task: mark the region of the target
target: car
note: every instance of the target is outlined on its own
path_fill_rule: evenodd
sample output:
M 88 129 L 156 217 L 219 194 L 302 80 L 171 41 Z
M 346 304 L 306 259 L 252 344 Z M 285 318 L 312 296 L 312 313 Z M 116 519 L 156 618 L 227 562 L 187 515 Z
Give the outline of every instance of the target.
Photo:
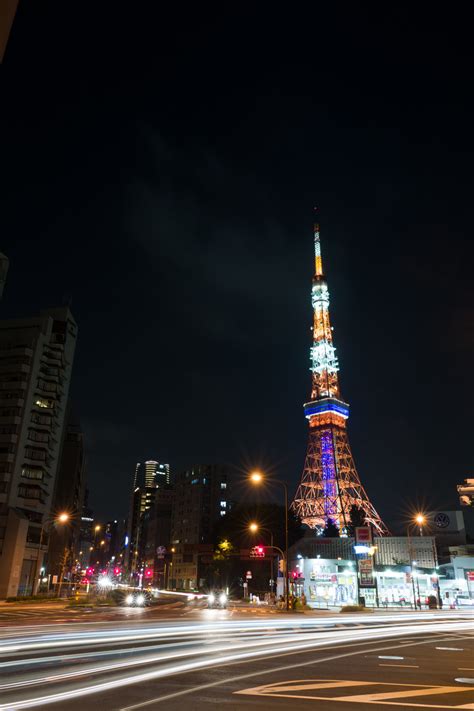
M 209 593 L 207 597 L 208 609 L 215 608 L 226 609 L 227 607 L 228 597 L 225 591 L 220 590 L 218 591 L 214 591 Z
M 468 595 L 458 595 L 456 599 L 456 601 L 457 605 L 462 606 L 474 606 L 474 598 L 472 598 Z
M 136 591 L 127 593 L 124 595 L 122 605 L 129 607 L 143 607 L 147 606 L 150 602 L 149 595 L 145 592 L 141 590 Z

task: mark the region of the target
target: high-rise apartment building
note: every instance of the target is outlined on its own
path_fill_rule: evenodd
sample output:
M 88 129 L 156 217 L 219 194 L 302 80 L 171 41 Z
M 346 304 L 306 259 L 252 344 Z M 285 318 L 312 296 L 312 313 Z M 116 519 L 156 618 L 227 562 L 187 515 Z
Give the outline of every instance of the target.
M 0 322 L 0 598 L 32 591 L 42 566 L 51 525 L 53 497 L 60 458 L 67 400 L 78 328 L 68 307 L 43 311 L 35 318 Z
M 174 486 L 175 490 L 171 542 L 175 552 L 173 556 L 171 586 L 180 589 L 196 589 L 202 586 L 200 559 L 200 554 L 205 548 L 206 544 L 211 544 L 213 529 L 217 522 L 228 513 L 232 505 L 230 497 L 231 491 L 231 474 L 226 466 L 215 465 L 197 465 L 176 475 Z

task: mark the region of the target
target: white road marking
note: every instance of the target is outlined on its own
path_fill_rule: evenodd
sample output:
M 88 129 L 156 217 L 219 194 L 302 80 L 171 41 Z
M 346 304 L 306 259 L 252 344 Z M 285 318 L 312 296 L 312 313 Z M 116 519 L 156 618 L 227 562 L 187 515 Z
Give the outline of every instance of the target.
M 166 701 L 183 696 L 196 693 L 225 684 L 231 684 L 242 680 L 265 675 L 318 664 L 358 655 L 368 651 L 366 648 L 362 650 L 354 651 L 328 657 L 295 664 L 287 665 L 280 667 L 248 673 L 220 680 L 215 682 L 211 682 L 187 689 L 175 692 L 122 708 L 118 711 L 129 711 Z M 434 640 L 430 637 L 411 641 L 402 645 L 399 643 L 386 647 L 370 650 L 373 652 L 397 649 L 401 646 L 405 647 L 418 646 L 422 644 L 426 644 L 441 640 Z M 289 654 L 285 653 L 260 658 L 261 661 L 278 658 L 282 656 L 293 656 L 296 654 L 305 653 L 302 651 L 296 651 Z M 361 645 L 365 647 L 365 643 L 355 643 L 349 646 L 353 647 Z M 335 648 L 347 646 L 339 643 Z
M 381 663 L 383 664 L 379 664 L 379 666 L 384 667 L 395 667 L 414 668 L 419 668 L 419 665 L 398 664 L 389 664 Z
M 378 657 L 379 659 L 396 660 L 402 660 L 405 658 L 401 656 L 400 656 L 380 655 Z
M 442 695 L 474 691 L 474 686 L 464 687 L 427 685 L 415 684 L 410 685 L 406 684 L 373 682 L 369 681 L 364 682 L 345 680 L 326 680 L 312 681 L 300 681 L 280 682 L 275 684 L 265 685 L 235 692 L 235 694 L 272 698 L 277 697 L 290 699 L 322 700 L 326 701 L 368 704 L 376 704 L 406 706 L 413 706 L 425 708 L 474 709 L 474 703 L 458 705 L 435 704 L 401 703 L 393 699 L 410 699 L 416 697 Z M 365 685 L 383 687 L 403 687 L 403 690 L 395 690 L 362 694 L 352 694 L 348 696 L 338 696 L 332 697 L 310 694 L 293 693 L 299 691 L 330 689 L 337 689 L 348 686 L 359 687 Z
M 464 649 L 462 648 L 441 647 L 440 647 L 436 647 L 435 649 L 445 651 L 464 651 Z

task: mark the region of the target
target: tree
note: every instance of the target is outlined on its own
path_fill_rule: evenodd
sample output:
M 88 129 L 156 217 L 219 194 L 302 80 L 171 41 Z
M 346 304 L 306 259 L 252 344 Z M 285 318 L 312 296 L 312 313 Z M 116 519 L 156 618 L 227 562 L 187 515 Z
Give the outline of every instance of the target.
M 355 537 L 355 528 L 366 525 L 365 513 L 361 508 L 354 504 L 350 508 L 349 517 L 350 521 L 347 527 L 347 535 L 350 537 Z
M 339 529 L 336 524 L 331 520 L 333 519 L 328 518 L 326 525 L 322 532 L 322 536 L 328 538 L 337 538 L 340 534 Z

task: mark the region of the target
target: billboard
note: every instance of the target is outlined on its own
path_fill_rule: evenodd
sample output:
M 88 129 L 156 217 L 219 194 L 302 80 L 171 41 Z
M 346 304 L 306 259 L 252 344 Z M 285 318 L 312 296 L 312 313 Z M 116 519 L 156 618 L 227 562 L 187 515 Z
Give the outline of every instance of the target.
M 375 587 L 374 571 L 372 558 L 365 559 L 359 560 L 358 565 L 360 577 L 360 587 Z

